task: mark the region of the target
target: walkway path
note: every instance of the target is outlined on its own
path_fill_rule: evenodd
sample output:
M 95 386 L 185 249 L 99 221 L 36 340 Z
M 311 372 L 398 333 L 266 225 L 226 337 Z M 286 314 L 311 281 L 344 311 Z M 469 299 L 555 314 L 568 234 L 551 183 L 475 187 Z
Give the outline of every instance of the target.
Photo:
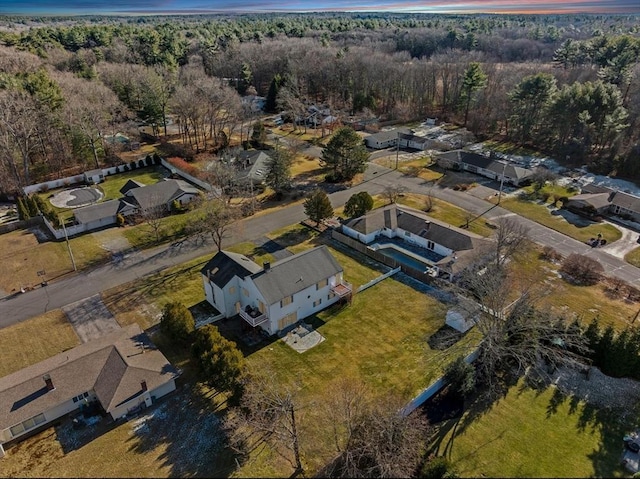
M 9 299 L 0 300 L 0 328 L 7 326 L 94 295 L 103 291 L 175 265 L 206 255 L 211 255 L 216 251 L 213 244 L 196 245 L 185 240 L 179 247 L 166 245 L 132 254 L 124 261 L 99 267 L 89 271 L 81 272 L 51 283 L 45 288 L 40 288 Z M 405 176 L 399 172 L 371 163 L 365 174 L 364 182 L 352 188 L 335 192 L 329 195 L 334 207 L 342 206 L 352 194 L 365 190 L 373 195 L 381 193 L 387 185 L 403 186 L 408 191 L 432 195 L 490 220 L 509 215 L 529 228 L 529 235 L 534 242 L 554 247 L 563 256 L 573 253 L 585 254 L 600 261 L 608 275 L 617 277 L 640 288 L 640 270 L 599 248 L 592 248 L 555 231 L 464 192 L 436 187 L 420 178 Z M 241 241 L 251 241 L 262 237 L 271 231 L 299 222 L 305 218 L 302 204 L 298 204 L 242 220 L 234 235 L 224 243 L 231 244 Z

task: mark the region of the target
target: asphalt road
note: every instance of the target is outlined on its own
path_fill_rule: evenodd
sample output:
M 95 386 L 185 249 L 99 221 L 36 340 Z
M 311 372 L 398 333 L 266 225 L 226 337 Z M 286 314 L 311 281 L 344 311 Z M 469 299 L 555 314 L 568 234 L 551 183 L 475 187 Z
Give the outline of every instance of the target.
M 87 271 L 69 275 L 48 285 L 14 297 L 0 300 L 0 329 L 29 318 L 89 297 L 108 289 L 175 265 L 215 252 L 214 244 L 199 245 L 186 241 L 176 245 L 167 245 L 131 254 L 118 263 L 112 263 Z M 494 220 L 502 216 L 510 216 L 528 227 L 530 238 L 537 243 L 551 246 L 564 256 L 573 253 L 585 254 L 600 261 L 608 275 L 617 277 L 640 288 L 640 270 L 603 251 L 589 246 L 483 200 L 468 193 L 434 186 L 419 178 L 408 176 L 381 166 L 370 164 L 365 175 L 365 181 L 355 187 L 331 193 L 330 198 L 334 207 L 342 206 L 353 193 L 366 190 L 372 195 L 381 193 L 388 184 L 400 185 L 407 191 L 432 195 L 490 220 Z M 226 244 L 256 239 L 271 231 L 300 221 L 305 218 L 302 205 L 298 204 L 242 220 Z

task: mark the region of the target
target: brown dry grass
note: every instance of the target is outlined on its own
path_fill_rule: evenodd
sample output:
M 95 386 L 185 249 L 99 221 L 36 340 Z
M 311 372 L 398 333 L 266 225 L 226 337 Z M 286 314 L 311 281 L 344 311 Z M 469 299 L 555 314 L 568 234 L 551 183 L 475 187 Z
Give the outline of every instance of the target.
M 54 355 L 78 345 L 80 341 L 65 315 L 61 310 L 55 310 L 0 330 L 0 351 L 2 351 L 2 361 L 0 361 L 0 378 L 7 375 L 48 358 Z
M 50 281 L 73 270 L 67 247 L 65 241 L 39 243 L 33 233 L 18 230 L 13 232 L 0 235 L 0 288 L 8 293 L 18 290 L 22 287 L 32 287 L 40 284 L 42 278 L 37 275 L 38 271 L 44 270 L 46 274 L 44 278 Z M 100 261 L 107 257 L 107 252 L 99 246 L 93 235 L 89 234 L 69 240 L 78 269 L 82 268 Z

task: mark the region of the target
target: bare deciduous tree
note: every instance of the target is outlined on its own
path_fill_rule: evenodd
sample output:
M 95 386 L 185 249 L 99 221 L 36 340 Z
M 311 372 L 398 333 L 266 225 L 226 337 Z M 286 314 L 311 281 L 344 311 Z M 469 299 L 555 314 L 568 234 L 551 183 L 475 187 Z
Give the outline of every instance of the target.
M 495 236 L 495 262 L 496 266 L 501 267 L 511 258 L 525 247 L 528 241 L 528 228 L 511 217 L 502 217 L 497 222 L 498 227 Z
M 300 428 L 298 423 L 300 407 L 292 389 L 276 383 L 272 374 L 262 373 L 249 378 L 246 384 L 241 401 L 241 406 L 230 411 L 225 420 L 225 426 L 229 430 L 230 446 L 236 451 L 242 454 L 247 454 L 262 448 L 267 447 L 288 461 L 297 473 L 302 472 L 303 468 L 300 451 Z
M 320 471 L 320 477 L 375 477 L 385 478 L 398 477 L 412 477 L 419 462 L 428 427 L 424 416 L 416 414 L 406 416 L 401 412 L 403 404 L 401 400 L 392 396 L 374 398 L 362 382 L 341 378 L 329 387 L 330 395 L 324 406 L 327 416 L 332 423 L 335 444 L 338 456 Z
M 385 186 L 382 194 L 387 200 L 389 205 L 397 202 L 397 200 L 405 190 L 403 186 L 395 184 L 390 184 Z

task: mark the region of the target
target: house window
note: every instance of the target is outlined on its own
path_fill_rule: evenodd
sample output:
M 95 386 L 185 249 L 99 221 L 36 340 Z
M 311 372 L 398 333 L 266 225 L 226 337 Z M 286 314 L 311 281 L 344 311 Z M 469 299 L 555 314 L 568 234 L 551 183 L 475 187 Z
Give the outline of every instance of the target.
M 266 309 L 265 306 L 265 305 L 262 301 L 258 301 L 258 308 L 261 313 L 264 314 Z
M 319 299 L 313 302 L 313 307 L 317 307 L 318 306 L 322 303 L 322 299 L 320 297 Z
M 319 290 L 327 286 L 328 282 L 328 279 L 324 279 L 316 284 L 316 290 Z
M 242 294 L 243 292 L 244 296 L 249 297 L 249 293 L 247 289 L 246 288 L 242 288 Z
M 292 303 L 293 302 L 293 298 L 292 296 L 288 296 L 288 297 L 282 299 L 280 303 L 282 308 Z
M 404 234 L 405 236 L 410 237 L 411 235 L 412 234 L 408 231 L 405 231 Z
M 87 398 L 89 395 L 89 393 L 87 392 L 84 393 L 79 395 L 73 398 L 73 402 L 75 403 L 82 400 L 83 398 Z
M 46 420 L 44 414 L 41 413 L 18 424 L 10 428 L 11 433 L 14 437 L 22 433 L 27 430 L 31 429 L 45 422 Z
M 428 240 L 427 243 L 427 248 L 431 250 L 433 250 L 435 246 L 434 242 Z
M 236 288 L 235 286 L 231 286 L 229 289 L 229 294 L 235 294 L 236 292 Z

